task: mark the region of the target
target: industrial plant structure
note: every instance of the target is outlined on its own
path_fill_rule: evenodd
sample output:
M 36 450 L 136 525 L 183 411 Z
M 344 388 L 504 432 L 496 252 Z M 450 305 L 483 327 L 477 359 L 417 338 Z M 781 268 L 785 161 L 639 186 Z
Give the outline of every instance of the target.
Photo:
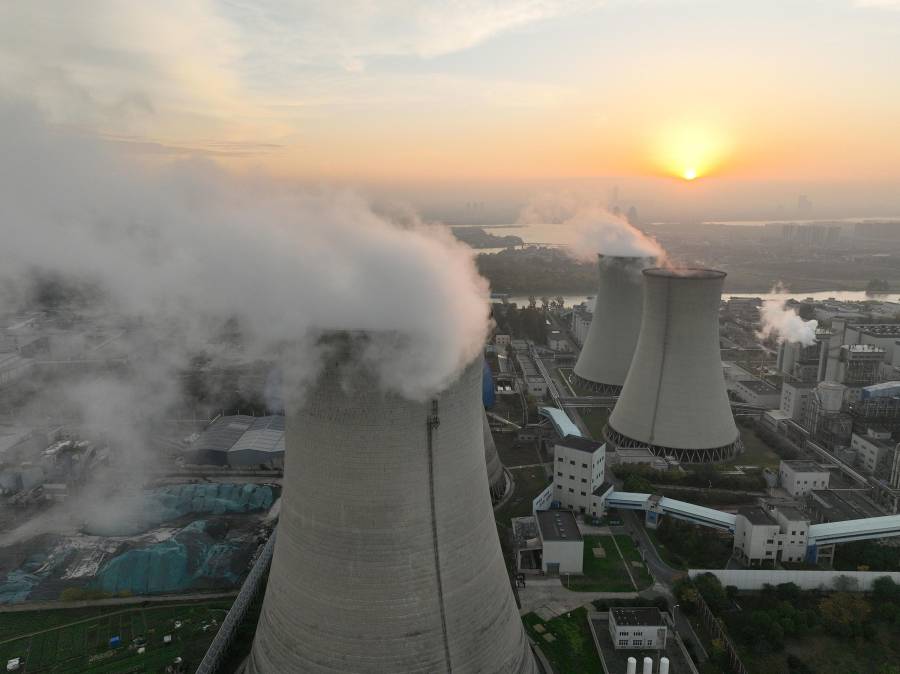
M 354 357 L 365 335 L 347 339 L 347 348 L 332 356 L 300 407 L 288 410 L 283 499 L 277 540 L 266 593 L 246 671 L 253 674 L 279 672 L 474 672 L 535 673 L 536 665 L 515 604 L 492 513 L 485 462 L 480 360 L 472 363 L 447 389 L 427 400 L 413 401 L 383 389 L 376 374 Z
M 483 430 L 484 454 L 490 492 L 493 498 L 498 498 L 502 496 L 505 490 L 505 477 L 504 468 L 500 458 L 492 434 L 487 417 L 486 410 L 483 414 Z
M 644 296 L 641 328 L 633 359 L 622 390 L 604 433 L 610 448 L 647 448 L 656 456 L 669 456 L 683 462 L 710 462 L 730 459 L 740 448 L 739 434 L 731 411 L 719 355 L 718 315 L 724 272 L 705 269 L 669 269 L 653 268 L 644 270 Z
M 574 369 L 575 376 L 583 385 L 600 393 L 618 394 L 625 381 L 640 331 L 642 311 L 643 293 L 641 270 L 654 264 L 652 258 L 640 257 L 623 257 L 598 255 L 599 283 L 592 318 L 584 344 Z

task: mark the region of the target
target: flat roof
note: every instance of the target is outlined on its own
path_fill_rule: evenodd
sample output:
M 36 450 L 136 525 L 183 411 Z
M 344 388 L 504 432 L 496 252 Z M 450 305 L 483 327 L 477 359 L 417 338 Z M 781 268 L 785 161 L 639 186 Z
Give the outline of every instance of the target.
M 657 607 L 612 607 L 609 611 L 613 617 L 616 624 L 622 626 L 653 626 L 664 625 L 662 615 Z
M 847 324 L 847 329 L 855 330 L 863 334 L 879 337 L 900 337 L 900 324 Z
M 612 489 L 614 485 L 610 481 L 605 481 L 600 485 L 593 491 L 593 495 L 602 496 L 608 492 Z
M 825 473 L 829 472 L 826 467 L 813 461 L 805 460 L 784 460 L 780 463 L 787 466 L 796 472 L 819 473 Z
M 776 510 L 786 518 L 791 521 L 808 521 L 810 518 L 797 508 L 789 506 L 777 506 Z
M 738 514 L 744 517 L 754 525 L 777 525 L 777 524 L 768 512 L 759 506 L 754 507 L 744 507 L 738 509 Z
M 569 541 L 574 542 L 583 541 L 574 514 L 568 510 L 548 510 L 536 512 L 542 540 L 549 541 Z
M 863 495 L 866 490 L 838 490 L 830 489 L 828 490 L 813 490 L 811 494 L 814 501 L 818 503 L 827 518 L 832 521 L 842 521 L 881 516 L 883 512 Z
M 756 393 L 776 393 L 777 389 L 772 385 L 767 382 L 757 379 L 752 380 L 746 380 L 737 382 L 737 386 L 742 386 Z
M 604 444 L 581 436 L 569 434 L 557 441 L 555 444 L 593 454 Z

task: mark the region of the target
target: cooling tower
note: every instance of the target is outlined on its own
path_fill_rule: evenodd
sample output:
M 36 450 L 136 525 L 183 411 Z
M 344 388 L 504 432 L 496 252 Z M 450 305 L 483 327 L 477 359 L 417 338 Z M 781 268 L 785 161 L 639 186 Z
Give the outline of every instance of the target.
M 595 300 L 593 315 L 584 344 L 574 369 L 575 376 L 586 386 L 600 393 L 618 394 L 625 381 L 640 331 L 643 297 L 641 270 L 652 264 L 652 258 L 632 257 L 618 257 L 599 255 L 599 284 Z
M 536 666 L 517 609 L 501 552 L 490 501 L 484 455 L 481 359 L 471 363 L 454 383 L 432 399 L 415 402 L 380 389 L 375 374 L 346 355 L 331 358 L 300 407 L 289 410 L 282 505 L 273 562 L 253 646 L 245 671 L 253 673 L 463 672 L 536 673 Z
M 505 490 L 505 476 L 503 466 L 496 448 L 487 418 L 486 411 L 483 410 L 483 432 L 484 454 L 488 480 L 491 495 L 495 498 L 502 496 Z
M 655 268 L 644 270 L 644 299 L 641 329 L 632 363 L 617 403 L 610 417 L 605 434 L 612 448 L 649 448 L 656 456 L 671 456 L 683 462 L 708 462 L 724 460 L 733 456 L 740 447 L 738 433 L 727 396 L 719 349 L 718 311 L 725 272 L 702 269 L 670 270 Z

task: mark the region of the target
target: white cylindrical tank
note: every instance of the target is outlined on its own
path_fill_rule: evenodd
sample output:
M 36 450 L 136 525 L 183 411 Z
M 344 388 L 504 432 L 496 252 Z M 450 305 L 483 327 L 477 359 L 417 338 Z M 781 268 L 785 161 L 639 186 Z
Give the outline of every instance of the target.
M 486 413 L 486 411 L 483 411 L 483 432 L 484 454 L 489 486 L 491 495 L 495 498 L 499 498 L 503 494 L 505 487 L 505 478 L 503 465 L 500 459 L 490 428 Z
M 513 596 L 494 523 L 485 468 L 480 358 L 468 366 L 455 382 L 430 400 L 413 401 L 382 389 L 377 376 L 353 357 L 361 348 L 357 344 L 332 356 L 300 406 L 287 409 L 284 481 L 278 536 L 262 609 L 246 671 L 250 674 L 364 672 L 494 672 L 535 674 L 536 667 Z
M 653 674 L 652 669 L 653 671 L 653 662 L 652 658 L 648 657 L 644 657 L 643 661 L 643 665 L 642 674 Z
M 669 674 L 669 659 L 665 657 L 662 657 L 659 662 L 658 674 Z
M 819 398 L 824 412 L 835 413 L 841 410 L 846 389 L 845 385 L 832 381 L 823 381 L 818 384 L 817 388 Z
M 636 658 L 630 656 L 627 660 L 627 667 L 626 674 L 636 674 L 636 662 L 637 664 Z
M 704 269 L 668 269 L 652 268 L 643 271 L 645 289 L 641 329 L 631 367 L 605 432 L 607 442 L 614 448 L 647 448 L 657 456 L 671 456 L 683 462 L 711 462 L 731 458 L 739 448 L 739 435 L 731 410 L 722 369 L 719 346 L 718 315 L 724 272 Z
M 642 311 L 643 295 L 641 271 L 653 264 L 652 258 L 632 257 L 622 257 L 599 255 L 599 284 L 594 303 L 593 315 L 584 344 L 574 368 L 575 375 L 587 386 L 603 393 L 618 393 L 623 385 L 631 362 L 640 329 Z

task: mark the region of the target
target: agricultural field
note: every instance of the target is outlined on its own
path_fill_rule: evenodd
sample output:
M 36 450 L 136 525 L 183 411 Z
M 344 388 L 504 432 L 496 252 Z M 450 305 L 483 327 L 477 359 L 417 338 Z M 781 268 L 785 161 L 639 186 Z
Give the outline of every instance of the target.
M 20 670 L 28 674 L 47 673 L 141 673 L 160 672 L 177 657 L 182 657 L 190 672 L 197 666 L 231 604 L 230 598 L 195 604 L 167 604 L 120 608 L 115 606 L 89 609 L 67 609 L 3 613 L 0 618 L 0 664 L 19 656 L 23 664 Z M 167 644 L 163 637 L 168 635 L 172 638 Z M 146 652 L 138 653 L 139 646 L 143 646 Z

